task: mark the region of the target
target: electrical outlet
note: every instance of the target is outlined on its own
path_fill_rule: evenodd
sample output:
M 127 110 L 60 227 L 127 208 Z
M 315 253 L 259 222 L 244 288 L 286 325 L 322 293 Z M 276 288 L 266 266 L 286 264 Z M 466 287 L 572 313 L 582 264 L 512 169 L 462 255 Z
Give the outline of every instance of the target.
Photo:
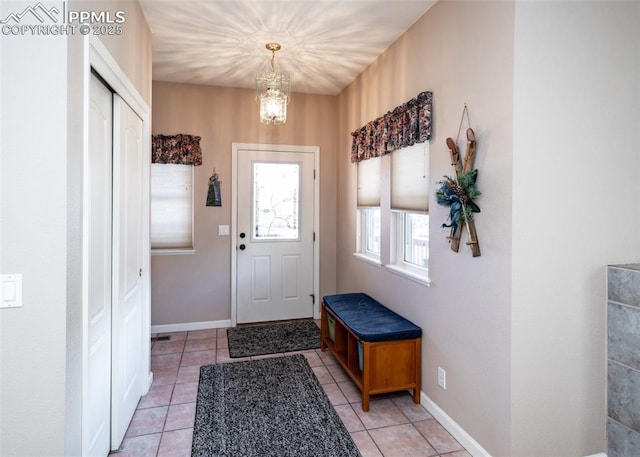
M 441 388 L 446 389 L 446 372 L 443 368 L 439 367 L 438 368 L 438 384 Z

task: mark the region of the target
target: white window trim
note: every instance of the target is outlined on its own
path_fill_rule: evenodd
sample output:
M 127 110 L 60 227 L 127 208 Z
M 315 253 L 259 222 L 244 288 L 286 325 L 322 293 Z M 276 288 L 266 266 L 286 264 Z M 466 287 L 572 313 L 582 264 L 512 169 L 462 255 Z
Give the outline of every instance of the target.
M 375 257 L 376 256 L 364 254 L 359 252 L 354 252 L 356 253 L 353 253 L 354 258 L 377 267 L 380 268 L 382 267 L 382 263 L 380 259 Z
M 380 256 L 373 253 L 365 249 L 365 241 L 364 224 L 362 220 L 362 210 L 369 208 L 357 208 L 356 229 L 357 234 L 356 245 L 356 252 L 352 254 L 355 258 L 364 262 L 375 266 L 381 269 L 382 265 Z
M 167 249 L 164 248 L 160 249 L 151 249 L 151 255 L 155 256 L 176 255 L 191 255 L 196 253 L 196 249 L 187 249 L 183 248 Z
M 384 267 L 389 271 L 395 274 L 411 280 L 420 284 L 430 287 L 431 285 L 431 281 L 428 276 L 428 271 L 426 269 L 427 275 L 420 273 L 420 274 L 413 272 L 413 268 L 408 267 L 403 267 L 393 264 L 389 264 Z
M 406 212 L 392 210 L 391 214 L 392 218 L 390 238 L 391 240 L 390 264 L 385 265 L 386 269 L 393 273 L 429 287 L 431 284 L 429 277 L 429 269 L 414 265 L 404 261 L 404 227 L 403 216 Z

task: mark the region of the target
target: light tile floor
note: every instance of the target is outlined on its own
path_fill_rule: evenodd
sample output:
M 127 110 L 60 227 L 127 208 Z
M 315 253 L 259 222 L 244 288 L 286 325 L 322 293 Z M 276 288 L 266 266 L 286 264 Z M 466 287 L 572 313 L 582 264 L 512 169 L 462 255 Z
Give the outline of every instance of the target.
M 226 328 L 196 331 L 159 334 L 171 337 L 169 341 L 156 341 L 152 343 L 152 370 L 154 374 L 154 382 L 149 394 L 142 398 L 134 415 L 119 453 L 112 455 L 119 457 L 190 457 L 200 365 L 238 361 L 229 357 Z M 469 453 L 421 406 L 414 404 L 409 392 L 372 397 L 369 412 L 362 412 L 360 392 L 329 353 L 318 350 L 302 351 L 360 451 L 363 457 L 423 457 L 470 457 Z

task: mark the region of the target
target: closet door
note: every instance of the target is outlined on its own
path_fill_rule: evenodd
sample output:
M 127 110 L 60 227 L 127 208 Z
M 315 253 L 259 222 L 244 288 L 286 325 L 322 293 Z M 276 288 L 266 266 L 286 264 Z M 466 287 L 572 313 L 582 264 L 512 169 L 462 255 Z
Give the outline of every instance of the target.
M 89 99 L 89 143 L 86 173 L 88 178 L 86 182 L 85 217 L 85 227 L 87 276 L 86 280 L 87 308 L 85 320 L 86 338 L 84 345 L 87 352 L 87 359 L 84 388 L 83 415 L 84 421 L 82 441 L 83 456 L 106 456 L 110 450 L 111 334 L 112 249 L 112 92 L 95 76 L 91 75 Z
M 114 153 L 113 176 L 114 186 L 113 249 L 112 362 L 112 429 L 111 448 L 115 450 L 120 446 L 140 398 L 146 391 L 145 380 L 143 374 L 143 326 L 143 283 L 142 278 L 143 254 L 143 189 L 142 185 L 143 155 L 143 122 L 127 103 L 114 93 Z

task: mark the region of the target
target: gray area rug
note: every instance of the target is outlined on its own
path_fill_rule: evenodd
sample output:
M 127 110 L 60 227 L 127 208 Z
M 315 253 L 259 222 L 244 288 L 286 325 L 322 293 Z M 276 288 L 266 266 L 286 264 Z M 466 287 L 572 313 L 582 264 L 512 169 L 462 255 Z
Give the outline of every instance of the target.
M 201 366 L 193 438 L 192 457 L 360 457 L 361 455 L 303 355 L 298 354 L 289 356 Z
M 297 351 L 320 348 L 320 329 L 313 321 L 309 320 L 251 326 L 228 328 L 227 333 L 230 358 L 234 358 Z

